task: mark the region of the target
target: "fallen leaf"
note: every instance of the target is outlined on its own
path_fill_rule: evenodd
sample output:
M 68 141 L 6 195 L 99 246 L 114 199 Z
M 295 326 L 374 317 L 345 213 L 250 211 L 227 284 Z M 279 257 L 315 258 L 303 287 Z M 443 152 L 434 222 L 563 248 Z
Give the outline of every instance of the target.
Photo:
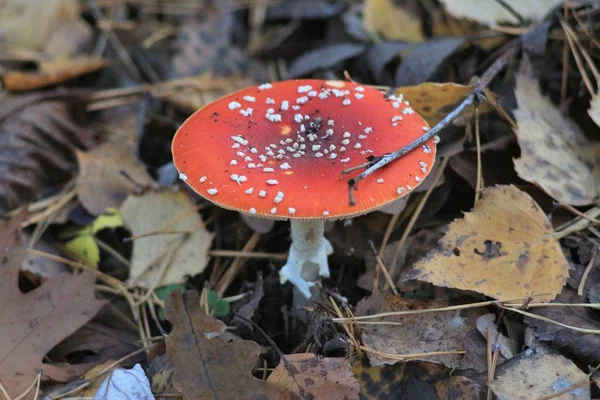
M 95 298 L 95 274 L 89 270 L 79 274 L 65 273 L 59 274 L 34 290 L 24 293 L 20 291 L 18 283 L 19 268 L 26 255 L 25 249 L 20 246 L 19 228 L 23 217 L 17 217 L 9 222 L 0 225 L 0 258 L 2 262 L 0 266 L 0 326 L 3 327 L 0 337 L 0 381 L 10 396 L 14 398 L 28 387 L 34 380 L 40 370 L 44 377 L 59 381 L 66 381 L 83 373 L 90 365 L 73 365 L 61 366 L 42 363 L 46 354 L 57 344 L 91 319 L 106 303 Z M 34 397 L 32 392 L 27 398 Z
M 403 55 L 401 64 L 396 72 L 395 79 L 396 86 L 416 85 L 424 82 L 430 79 L 436 71 L 451 55 L 467 42 L 467 37 L 460 38 L 445 38 L 431 39 L 412 48 L 409 54 Z
M 452 368 L 471 368 L 481 372 L 487 369 L 485 361 L 485 341 L 480 336 L 475 327 L 475 318 L 457 310 L 446 312 L 428 312 L 401 316 L 383 317 L 378 320 L 393 321 L 401 325 L 382 325 L 364 326 L 362 336 L 365 346 L 380 352 L 391 354 L 404 355 L 449 351 L 466 351 L 466 354 L 420 356 L 412 359 L 441 363 Z M 388 294 L 384 295 L 379 292 L 360 301 L 356 309 L 356 316 L 371 315 L 396 311 L 421 310 L 448 306 L 440 301 L 422 302 Z M 399 361 L 373 354 L 367 353 L 370 362 L 373 366 L 395 363 Z
M 591 142 L 574 122 L 564 116 L 559 109 L 547 98 L 542 95 L 539 85 L 532 73 L 529 61 L 525 58 L 521 63 L 520 70 L 516 77 L 515 94 L 518 106 L 514 113 L 517 124 L 516 134 L 521 148 L 521 157 L 514 160 L 515 169 L 521 178 L 538 185 L 558 201 L 579 206 L 593 203 L 600 199 L 600 142 Z
M 399 363 L 394 365 L 374 366 L 366 366 L 355 363 L 353 371 L 361 388 L 361 399 L 368 400 L 395 399 L 444 400 L 479 400 L 479 385 L 468 378 L 456 375 L 450 376 L 453 371 L 437 363 L 414 362 Z
M 525 400 L 545 398 L 550 398 L 560 400 L 590 400 L 590 390 L 587 375 L 568 359 L 558 354 L 534 354 L 529 350 L 521 355 L 499 366 L 496 373 L 496 378 L 488 385 L 500 400 Z M 559 396 L 555 394 L 583 381 L 587 383 Z
M 77 151 L 77 156 L 80 169 L 76 187 L 80 201 L 91 214 L 96 215 L 106 212 L 110 208 L 118 208 L 130 194 L 138 193 L 152 185 L 153 181 L 142 162 L 136 159 L 132 151 L 132 147 L 116 141 L 109 141 L 88 152 Z
M 590 365 L 596 365 L 600 363 L 600 335 L 579 332 L 553 324 L 531 317 L 525 317 L 525 322 L 534 329 L 534 333 L 541 341 L 548 342 L 555 348 L 562 352 L 572 354 L 579 359 Z M 600 330 L 600 323 L 595 313 L 590 309 L 582 307 L 547 307 L 529 310 L 538 315 L 566 325 L 574 326 L 578 328 Z M 580 297 L 572 289 L 565 289 L 554 302 L 563 304 L 580 303 Z
M 340 13 L 344 8 L 343 4 L 337 3 L 333 3 L 327 0 L 304 0 L 300 1 L 294 0 L 285 0 L 269 5 L 267 11 L 267 20 L 280 20 L 284 19 L 297 20 L 305 19 L 310 20 L 331 18 Z
M 366 0 L 364 6 L 364 29 L 368 32 L 381 34 L 385 39 L 392 40 L 404 40 L 412 42 L 421 42 L 424 38 L 421 18 L 417 17 L 408 9 L 395 6 L 392 0 Z
M 140 364 L 136 364 L 133 368 L 129 369 L 119 368 L 114 369 L 106 378 L 94 396 L 94 400 L 129 400 L 133 399 L 146 400 L 154 400 L 155 398 L 151 390 L 149 381 L 145 373 Z
M 72 58 L 60 58 L 47 61 L 42 61 L 39 66 L 39 72 L 33 72 L 9 71 L 3 75 L 3 81 L 6 89 L 12 91 L 26 91 L 38 89 L 57 84 L 98 70 L 107 65 L 107 61 L 98 57 L 88 56 L 83 56 Z
M 74 150 L 91 148 L 96 142 L 97 132 L 81 122 L 81 115 L 86 115 L 82 107 L 85 103 L 80 95 L 55 92 L 16 96 L 3 96 L 0 100 L 0 174 L 3 178 L 0 182 L 0 214 L 37 198 L 45 191 L 57 185 L 64 184 L 73 174 L 75 163 Z
M 311 353 L 301 353 L 286 356 L 286 362 L 282 360 L 269 377 L 267 381 L 290 390 L 303 398 L 341 400 L 359 399 L 360 390 L 359 385 L 353 375 L 351 366 L 347 358 L 320 358 Z
M 510 359 L 520 352 L 521 347 L 518 342 L 504 335 L 498 328 L 496 321 L 496 314 L 492 313 L 488 313 L 477 318 L 476 325 L 479 332 L 487 341 L 488 333 L 491 329 L 492 337 L 492 343 L 488 344 L 491 346 L 498 346 L 500 353 L 505 359 Z
M 431 252 L 423 259 L 414 264 L 403 280 L 416 279 L 432 283 L 437 286 L 476 291 L 497 299 L 518 299 L 533 296 L 536 301 L 550 301 L 560 293 L 568 277 L 569 266 L 556 239 L 551 236 L 554 232 L 545 214 L 537 204 L 529 195 L 511 185 L 486 188 L 473 211 L 465 214 L 464 219 L 458 219 L 451 223 L 447 233 L 441 240 L 437 249 Z
M 321 47 L 315 50 L 305 53 L 296 59 L 290 64 L 288 72 L 288 78 L 294 78 L 306 75 L 313 71 L 320 69 L 327 69 L 335 66 L 348 59 L 353 58 L 363 53 L 366 49 L 366 45 L 349 43 L 340 43 Z
M 518 24 L 521 22 L 505 7 L 501 3 L 494 0 L 442 0 L 442 2 L 449 13 L 459 18 L 467 18 L 488 25 L 493 25 L 501 23 Z M 539 21 L 544 17 L 554 8 L 563 2 L 563 0 L 530 0 L 525 2 L 518 0 L 505 0 L 503 1 L 519 15 L 528 20 L 533 21 Z
M 395 90 L 396 95 L 402 94 L 406 100 L 410 102 L 412 108 L 427 121 L 429 125 L 433 127 L 438 123 L 474 90 L 474 85 L 463 85 L 452 83 L 438 83 L 426 82 L 418 85 L 400 87 Z M 480 114 L 490 112 L 493 108 L 490 102 L 485 102 L 479 108 Z M 472 110 L 467 109 L 463 115 L 466 119 L 475 114 Z M 492 93 L 488 93 L 485 95 L 495 97 Z
M 588 113 L 589 115 L 596 124 L 596 125 L 600 126 L 600 95 L 596 94 L 598 95 L 593 96 L 590 102 L 590 108 L 588 109 Z
M 164 230 L 171 233 L 165 234 L 157 233 L 136 239 L 134 242 L 130 273 L 128 282 L 144 288 L 157 287 L 184 282 L 186 275 L 194 275 L 202 272 L 208 262 L 207 254 L 212 242 L 212 234 L 207 231 L 202 220 L 186 192 L 160 191 L 149 191 L 141 196 L 129 196 L 122 206 L 120 211 L 126 225 L 132 232 L 133 236 Z M 165 272 L 161 273 L 159 266 L 163 263 L 169 263 Z M 170 258 L 168 253 L 173 253 Z
M 239 340 L 223 344 L 217 337 L 225 332 L 225 325 L 221 322 L 205 315 L 201 309 L 199 296 L 196 291 L 186 291 L 183 295 L 177 291 L 170 294 L 165 305 L 166 318 L 171 322 L 173 329 L 166 339 L 167 352 L 174 367 L 173 383 L 175 388 L 188 400 L 221 399 L 245 399 L 252 400 L 267 399 L 271 400 L 286 399 L 300 399 L 297 395 L 277 385 L 254 378 L 251 372 L 257 361 L 260 353 L 260 347 L 255 341 Z
M 381 82 L 384 78 L 384 71 L 386 66 L 392 61 L 400 56 L 401 52 L 413 47 L 414 44 L 402 41 L 382 41 L 382 42 L 374 44 L 369 48 L 366 58 L 366 61 L 370 70 L 376 79 L 377 82 Z

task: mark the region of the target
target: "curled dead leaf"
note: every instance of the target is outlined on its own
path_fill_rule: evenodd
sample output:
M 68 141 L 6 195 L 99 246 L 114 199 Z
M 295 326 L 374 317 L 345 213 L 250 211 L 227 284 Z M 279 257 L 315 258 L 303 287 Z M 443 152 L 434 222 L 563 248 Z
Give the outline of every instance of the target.
M 255 341 L 239 340 L 223 344 L 217 337 L 225 332 L 225 324 L 206 315 L 201 308 L 199 294 L 195 291 L 186 291 L 183 295 L 178 291 L 173 291 L 167 299 L 165 309 L 166 318 L 172 323 L 173 329 L 166 339 L 167 352 L 174 368 L 173 385 L 187 400 L 223 399 L 274 400 L 300 399 L 300 397 L 284 388 L 253 377 L 251 371 L 258 359 L 260 347 Z
M 569 265 L 556 239 L 552 237 L 553 229 L 543 211 L 530 196 L 511 185 L 486 188 L 473 211 L 465 214 L 464 218 L 456 220 L 449 225 L 449 230 L 441 240 L 437 249 L 431 252 L 423 259 L 414 264 L 403 280 L 417 279 L 439 286 L 479 292 L 494 298 L 507 300 L 524 299 L 532 296 L 537 301 L 550 301 L 560 293 L 568 277 Z

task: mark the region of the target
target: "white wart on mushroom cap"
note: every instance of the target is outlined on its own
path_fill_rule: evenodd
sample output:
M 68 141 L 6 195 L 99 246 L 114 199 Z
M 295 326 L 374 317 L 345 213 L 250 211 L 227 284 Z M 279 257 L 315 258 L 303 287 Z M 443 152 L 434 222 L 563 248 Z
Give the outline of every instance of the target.
M 349 206 L 347 181 L 339 178 L 343 170 L 366 162 L 368 157 L 384 155 L 410 143 L 430 128 L 401 96 L 386 97 L 378 90 L 350 82 L 315 80 L 290 80 L 246 88 L 209 104 L 192 115 L 178 130 L 172 144 L 174 162 L 182 179 L 201 195 L 222 207 L 262 217 L 282 219 L 335 219 L 366 213 L 409 193 L 420 184 L 433 168 L 436 147 L 434 138 L 414 151 L 376 172 L 368 179 L 361 181 L 359 190 L 354 193 L 356 204 Z

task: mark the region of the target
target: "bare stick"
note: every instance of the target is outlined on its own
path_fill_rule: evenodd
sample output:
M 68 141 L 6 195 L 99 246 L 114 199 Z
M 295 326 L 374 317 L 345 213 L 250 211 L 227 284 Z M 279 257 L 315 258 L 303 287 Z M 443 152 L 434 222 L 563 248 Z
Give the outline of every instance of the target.
M 485 89 L 496 75 L 503 69 L 508 62 L 516 53 L 519 48 L 519 42 L 518 39 L 508 45 L 508 49 L 484 72 L 479 82 L 469 96 L 443 119 L 430 130 L 411 143 L 391 153 L 385 155 L 378 161 L 355 178 L 348 180 L 349 190 L 350 194 L 356 187 L 357 183 L 379 169 L 393 161 L 407 154 L 431 139 L 454 120 L 467 108 L 475 103 L 483 100 Z

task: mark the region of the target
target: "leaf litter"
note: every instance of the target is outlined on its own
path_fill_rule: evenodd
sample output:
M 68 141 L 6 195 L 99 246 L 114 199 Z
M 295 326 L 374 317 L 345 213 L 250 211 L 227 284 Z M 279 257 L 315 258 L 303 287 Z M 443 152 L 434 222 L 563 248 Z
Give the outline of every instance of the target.
M 18 324 L 1 323 L 0 339 L 23 342 L 0 366 L 0 390 L 51 397 L 105 397 L 98 387 L 118 376 L 136 376 L 134 392 L 147 377 L 154 397 L 235 398 L 377 399 L 598 398 L 600 390 L 589 382 L 597 380 L 600 286 L 596 253 L 600 247 L 598 70 L 597 12 L 592 1 L 474 1 L 406 2 L 393 0 L 307 1 L 115 2 L 58 0 L 25 3 L 11 0 L 0 3 L 0 73 L 3 82 L 0 107 L 0 211 L 31 248 L 3 249 L 7 262 L 2 319 L 19 314 Z M 324 295 L 298 311 L 291 286 L 279 284 L 278 274 L 289 247 L 289 226 L 274 220 L 259 221 L 213 206 L 178 183 L 170 150 L 174 132 L 196 109 L 246 86 L 285 79 L 292 76 L 331 80 L 349 79 L 399 97 L 431 125 L 442 124 L 434 174 L 410 196 L 385 209 L 347 220 L 326 223 L 326 235 L 336 250 L 329 258 L 331 276 L 318 284 Z M 65 312 L 38 336 L 39 323 L 24 324 L 47 311 L 50 300 Z M 371 163 L 383 154 L 366 155 L 360 162 Z M 26 353 L 28 363 L 14 359 Z

